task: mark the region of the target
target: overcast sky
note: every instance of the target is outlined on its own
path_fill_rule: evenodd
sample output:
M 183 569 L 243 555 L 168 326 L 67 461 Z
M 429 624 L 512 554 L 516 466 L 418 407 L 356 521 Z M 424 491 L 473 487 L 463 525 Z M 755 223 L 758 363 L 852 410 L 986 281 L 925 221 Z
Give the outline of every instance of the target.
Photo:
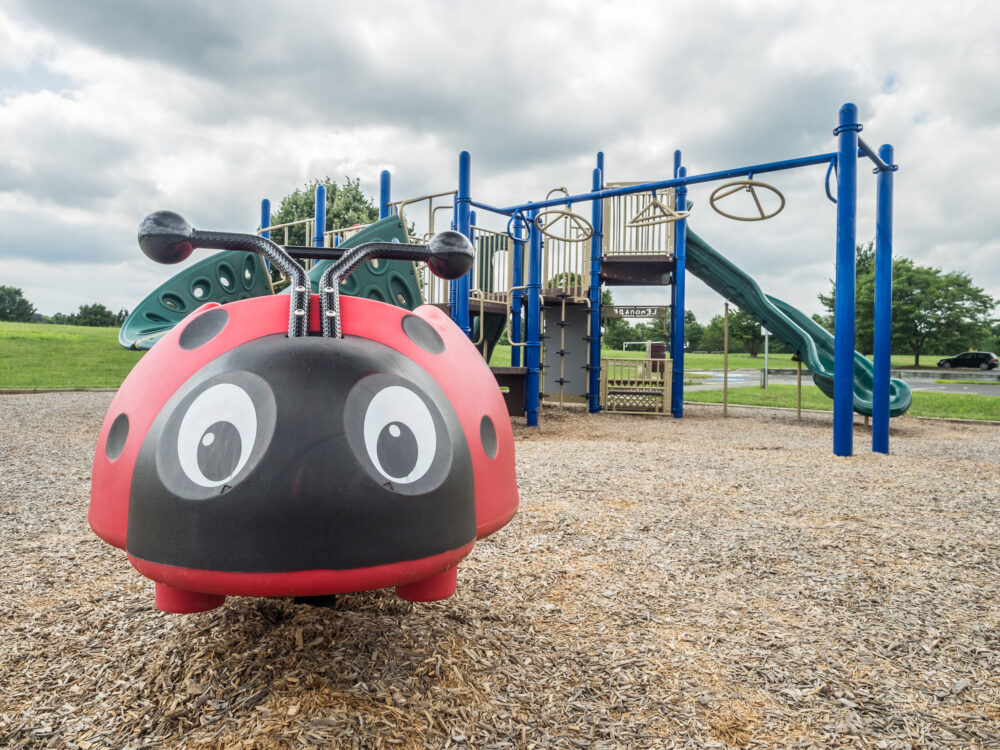
M 858 105 L 866 139 L 873 147 L 889 142 L 896 148 L 895 252 L 947 270 L 965 270 L 992 295 L 1000 295 L 1000 2 L 691 2 L 275 2 L 6 0 L 0 8 L 0 284 L 19 286 L 42 313 L 71 312 L 91 301 L 129 309 L 178 268 L 157 266 L 140 254 L 134 239 L 140 218 L 157 207 L 177 210 L 199 228 L 254 231 L 261 197 L 279 198 L 315 177 L 358 177 L 365 192 L 377 196 L 379 170 L 392 170 L 394 198 L 455 189 L 459 150 L 473 154 L 473 198 L 496 205 L 543 198 L 551 187 L 588 190 L 597 150 L 605 151 L 608 181 L 653 180 L 671 177 L 673 149 L 681 148 L 689 174 L 833 151 L 838 108 L 848 100 Z M 723 219 L 707 206 L 713 185 L 692 188 L 692 228 L 757 279 L 763 290 L 813 313 L 834 272 L 835 207 L 823 195 L 824 167 L 765 176 L 787 196 L 786 210 L 771 221 L 748 224 Z M 861 164 L 858 240 L 874 237 L 875 180 L 868 164 Z M 688 306 L 703 320 L 721 311 L 723 300 L 695 279 L 689 279 Z M 615 291 L 618 302 L 664 303 L 667 289 Z

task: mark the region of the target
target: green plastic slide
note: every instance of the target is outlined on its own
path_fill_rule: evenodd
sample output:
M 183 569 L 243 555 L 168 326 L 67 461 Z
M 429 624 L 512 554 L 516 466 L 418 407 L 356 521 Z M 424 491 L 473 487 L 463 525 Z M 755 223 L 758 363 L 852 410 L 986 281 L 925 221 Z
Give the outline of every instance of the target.
M 754 280 L 738 267 L 715 250 L 688 228 L 686 247 L 686 269 L 728 300 L 753 316 L 766 328 L 795 351 L 811 371 L 816 385 L 829 397 L 833 398 L 834 362 L 834 337 L 803 313 L 777 298 L 764 294 Z M 874 369 L 872 362 L 855 351 L 854 365 L 853 405 L 856 412 L 869 417 L 872 413 L 872 394 Z M 909 386 L 901 379 L 890 379 L 890 417 L 896 417 L 905 413 L 911 404 L 912 396 Z
M 188 314 L 207 302 L 228 303 L 237 300 L 272 294 L 272 289 L 263 259 L 255 254 L 236 251 L 226 251 L 211 256 L 184 268 L 140 302 L 126 320 L 119 332 L 119 342 L 125 348 L 147 350 Z M 362 265 L 345 280 L 341 288 L 344 294 L 369 298 L 412 309 L 421 304 L 422 300 L 412 262 L 373 260 Z M 394 216 L 369 225 L 340 245 L 347 248 L 373 241 L 406 243 L 406 234 L 400 219 Z M 318 284 L 324 270 L 333 261 L 323 261 L 314 265 L 309 274 L 314 292 L 318 291 Z

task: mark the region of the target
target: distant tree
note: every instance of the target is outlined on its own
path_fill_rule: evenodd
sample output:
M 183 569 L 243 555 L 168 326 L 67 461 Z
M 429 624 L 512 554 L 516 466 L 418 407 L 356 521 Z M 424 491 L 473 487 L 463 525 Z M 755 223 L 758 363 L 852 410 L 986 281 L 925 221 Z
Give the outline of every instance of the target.
M 129 312 L 126 308 L 122 307 L 119 311 L 115 316 L 115 325 L 119 326 L 123 325 L 126 319 L 128 318 Z
M 603 322 L 602 341 L 602 348 L 615 350 L 622 348 L 625 341 L 632 340 L 631 336 L 633 332 L 631 326 L 627 320 L 622 318 L 605 318 Z M 613 297 L 610 290 L 604 289 L 601 298 L 603 307 L 608 307 L 614 305 Z
M 963 272 L 944 273 L 941 269 L 919 265 L 909 258 L 898 257 L 893 260 L 892 331 L 893 348 L 914 354 L 914 365 L 919 366 L 921 354 L 932 349 L 941 353 L 970 349 L 988 335 L 995 320 L 992 315 L 998 302 L 974 285 L 969 275 Z M 856 348 L 864 354 L 872 354 L 874 333 L 874 274 L 872 245 L 858 246 L 855 320 Z M 820 294 L 819 299 L 832 317 L 835 309 L 835 284 L 828 295 Z
M 22 289 L 11 286 L 0 286 L 0 321 L 29 322 L 33 320 L 37 309 L 24 296 Z
M 358 180 L 346 179 L 343 185 L 339 185 L 328 177 L 321 181 L 315 179 L 283 198 L 276 212 L 272 213 L 271 226 L 315 217 L 315 190 L 320 183 L 326 186 L 326 220 L 324 231 L 370 223 L 378 219 L 378 210 L 370 198 L 361 191 Z M 289 228 L 288 245 L 312 245 L 312 237 L 307 237 L 304 224 Z M 280 244 L 284 244 L 284 230 L 276 230 L 270 238 Z
M 984 350 L 991 351 L 995 353 L 1000 351 L 1000 321 L 994 321 L 993 325 L 990 327 L 990 331 L 984 336 L 978 348 Z
M 719 351 L 723 349 L 724 339 L 724 315 L 714 315 L 708 323 L 704 326 L 700 342 L 700 348 L 709 351 Z
M 322 184 L 326 186 L 326 218 L 324 231 L 350 227 L 356 224 L 368 224 L 378 219 L 378 209 L 360 189 L 359 180 L 347 178 L 343 185 L 339 186 L 327 176 L 323 181 L 315 179 L 281 199 L 277 212 L 271 214 L 271 226 L 294 222 L 315 217 L 315 193 L 317 185 Z M 279 244 L 300 245 L 312 245 L 314 237 L 306 237 L 306 226 L 302 224 L 288 228 L 288 238 L 286 243 L 284 229 L 275 230 L 271 234 L 271 239 Z M 279 281 L 281 273 L 272 265 L 271 269 L 272 281 Z
M 544 282 L 543 288 L 550 289 L 579 289 L 583 283 L 583 278 L 582 274 L 574 272 L 562 272 Z
M 730 312 L 729 323 L 729 329 L 730 341 L 734 339 L 742 344 L 742 350 L 752 357 L 757 357 L 762 350 L 763 344 L 763 337 L 760 323 L 752 315 L 738 308 L 735 313 Z
M 833 332 L 833 319 L 831 315 L 825 316 L 815 312 L 811 317 L 811 319 L 826 330 L 831 333 Z
M 775 335 L 771 335 L 769 338 L 769 352 L 773 354 L 786 353 L 792 353 L 794 350 L 786 343 Z
M 754 358 L 762 351 L 763 343 L 763 338 L 760 325 L 753 316 L 735 307 L 730 307 L 729 320 L 729 352 L 747 352 Z M 725 320 L 724 315 L 716 315 L 705 325 L 700 342 L 700 348 L 709 351 L 721 351 L 724 347 L 724 328 Z
M 78 312 L 70 318 L 75 325 L 97 327 L 112 327 L 118 325 L 117 316 L 101 303 L 95 303 L 90 305 L 81 305 Z
M 704 331 L 704 326 L 697 321 L 695 314 L 690 309 L 685 312 L 685 330 L 686 346 L 687 350 L 696 350 L 701 348 L 701 341 Z

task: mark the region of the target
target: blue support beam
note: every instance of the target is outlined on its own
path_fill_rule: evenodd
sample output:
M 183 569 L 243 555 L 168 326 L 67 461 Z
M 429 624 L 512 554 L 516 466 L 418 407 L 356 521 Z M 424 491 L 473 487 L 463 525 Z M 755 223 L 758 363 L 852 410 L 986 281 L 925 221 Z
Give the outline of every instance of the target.
M 315 211 L 313 247 L 324 247 L 324 237 L 326 222 L 326 187 L 322 184 L 317 184 L 315 194 Z
M 874 357 L 873 409 L 872 424 L 872 451 L 889 454 L 889 411 L 891 355 L 892 255 L 893 186 L 893 170 L 891 166 L 879 170 L 877 180 L 877 213 L 875 263 Z M 887 165 L 893 165 L 893 149 L 891 145 L 882 145 L 879 150 L 880 160 Z
M 597 200 L 592 202 L 591 222 L 593 226 L 591 241 L 589 298 L 590 334 L 588 353 L 588 413 L 598 413 L 602 408 L 600 401 L 601 335 L 601 269 L 603 250 L 603 201 Z M 598 153 L 598 168 L 593 169 L 592 180 L 592 189 L 597 191 L 603 188 L 603 153 Z
M 380 174 L 380 188 L 379 211 L 379 220 L 390 217 L 391 185 L 391 176 L 389 170 L 383 170 Z
M 670 338 L 672 369 L 671 398 L 671 413 L 674 418 L 683 418 L 684 346 L 685 335 L 684 318 L 685 306 L 686 218 L 674 222 L 674 251 L 675 259 L 674 282 L 672 287 L 671 332 Z M 675 191 L 675 207 L 677 211 L 687 211 L 687 187 L 682 183 Z M 678 166 L 678 178 L 684 178 L 687 170 L 682 166 Z
M 539 398 L 541 386 L 541 305 L 542 249 L 542 235 L 535 221 L 539 212 L 535 209 L 531 209 L 528 215 L 529 223 L 529 250 L 528 281 L 525 292 L 527 297 L 526 346 L 525 412 L 528 426 L 537 426 L 539 417 Z
M 895 171 L 896 167 L 882 158 L 881 148 L 877 154 L 861 137 L 858 138 L 859 152 L 859 156 L 866 156 L 876 165 L 876 172 L 887 171 Z
M 268 198 L 264 198 L 261 202 L 260 227 L 263 229 L 271 225 L 271 204 Z M 270 231 L 266 231 L 262 232 L 261 236 L 267 239 L 270 239 Z
M 458 190 L 456 198 L 456 230 L 472 240 L 471 223 L 471 158 L 469 152 L 463 150 L 460 155 Z M 471 287 L 471 269 L 468 274 L 451 282 L 450 293 L 452 319 L 470 340 L 472 335 L 469 309 L 469 295 Z
M 855 327 L 856 204 L 857 191 L 858 134 L 861 129 L 856 105 L 848 103 L 840 109 L 839 124 L 834 132 L 838 139 L 838 156 L 836 263 L 835 309 L 834 315 L 835 341 L 834 383 L 833 452 L 839 456 L 851 456 L 853 452 L 853 406 Z
M 262 229 L 271 225 L 271 204 L 269 199 L 265 198 L 261 202 L 261 214 L 260 225 Z M 270 271 L 270 262 L 266 257 L 263 258 L 265 267 L 269 273 Z M 270 231 L 264 231 L 260 235 L 266 239 L 270 239 L 271 234 Z

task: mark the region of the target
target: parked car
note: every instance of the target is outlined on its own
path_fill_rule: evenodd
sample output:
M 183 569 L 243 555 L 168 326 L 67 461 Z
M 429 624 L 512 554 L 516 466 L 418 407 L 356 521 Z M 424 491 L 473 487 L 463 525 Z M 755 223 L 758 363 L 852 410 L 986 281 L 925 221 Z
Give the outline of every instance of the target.
M 984 370 L 995 369 L 998 365 L 998 359 L 996 354 L 989 352 L 968 351 L 948 358 L 941 359 L 937 362 L 938 366 L 944 368 L 958 367 L 971 368 L 976 368 Z

